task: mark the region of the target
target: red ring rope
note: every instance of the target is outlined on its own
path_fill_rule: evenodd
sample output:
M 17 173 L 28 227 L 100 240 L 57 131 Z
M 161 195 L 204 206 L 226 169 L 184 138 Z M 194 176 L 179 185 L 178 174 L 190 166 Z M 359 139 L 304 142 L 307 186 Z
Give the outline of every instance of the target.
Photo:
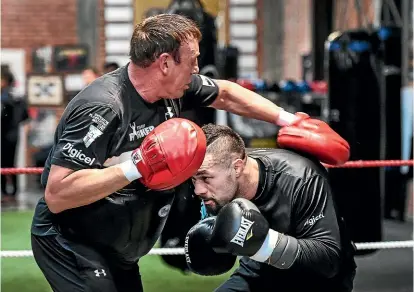
M 1 175 L 20 174 L 41 174 L 43 170 L 43 168 L 41 167 L 28 167 L 26 168 L 0 168 L 0 173 Z
M 414 160 L 360 160 L 356 161 L 349 161 L 346 163 L 342 165 L 336 166 L 328 165 L 324 165 L 325 167 L 332 168 L 359 168 L 380 167 L 390 167 L 409 166 L 413 166 L 414 164 Z
M 381 167 L 389 167 L 410 166 L 414 166 L 414 160 L 360 160 L 356 161 L 350 161 L 344 164 L 339 166 L 323 165 L 328 168 L 358 168 Z M 28 167 L 26 168 L 0 168 L 0 175 L 21 174 L 41 174 L 44 168 L 40 167 Z

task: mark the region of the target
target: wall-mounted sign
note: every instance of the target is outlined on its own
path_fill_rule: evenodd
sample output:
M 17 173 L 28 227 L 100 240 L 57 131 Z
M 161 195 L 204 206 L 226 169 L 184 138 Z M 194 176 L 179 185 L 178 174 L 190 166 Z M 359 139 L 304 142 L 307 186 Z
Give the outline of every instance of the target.
M 62 72 L 79 71 L 83 70 L 88 67 L 88 63 L 89 53 L 88 47 L 84 45 L 78 45 L 74 46 L 54 46 L 54 54 L 53 58 L 54 64 L 54 72 Z
M 64 97 L 64 85 L 62 77 L 59 75 L 29 75 L 27 85 L 28 93 L 28 102 L 30 106 L 59 106 L 63 105 Z

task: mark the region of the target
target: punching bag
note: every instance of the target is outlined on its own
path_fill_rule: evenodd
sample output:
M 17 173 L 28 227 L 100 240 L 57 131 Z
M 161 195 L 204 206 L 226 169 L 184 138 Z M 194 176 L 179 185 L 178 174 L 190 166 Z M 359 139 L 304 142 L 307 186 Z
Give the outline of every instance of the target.
M 386 139 L 385 159 L 393 160 L 400 159 L 401 155 L 401 89 L 402 85 L 401 66 L 401 28 L 390 26 L 383 26 L 376 30 L 375 32 L 379 39 L 380 43 L 380 49 L 378 55 L 381 62 L 381 89 L 385 96 L 386 129 L 385 133 Z M 400 171 L 400 167 L 385 167 L 385 185 L 384 208 L 384 218 L 392 218 L 392 210 L 398 211 L 401 220 L 404 212 L 405 195 L 402 187 L 403 183 L 403 177 Z
M 349 142 L 351 149 L 351 155 L 350 160 L 376 160 L 384 158 L 383 139 L 383 100 L 380 90 L 380 75 L 377 54 L 379 43 L 377 36 L 364 30 L 336 32 L 329 36 L 326 46 L 328 89 L 330 112 L 329 122 L 332 128 Z M 339 168 L 329 170 L 332 189 L 337 201 L 340 213 L 344 217 L 350 233 L 351 239 L 355 242 L 361 242 L 382 241 L 382 219 L 381 202 L 383 175 L 383 168 Z M 358 254 L 371 253 L 372 251 L 358 251 Z

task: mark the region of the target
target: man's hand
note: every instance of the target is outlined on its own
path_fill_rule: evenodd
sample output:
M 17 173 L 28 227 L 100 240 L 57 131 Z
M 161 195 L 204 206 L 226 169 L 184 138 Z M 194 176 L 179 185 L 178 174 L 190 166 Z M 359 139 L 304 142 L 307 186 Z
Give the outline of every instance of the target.
M 282 127 L 279 131 L 277 141 L 280 147 L 299 151 L 311 154 L 324 163 L 332 165 L 341 165 L 348 161 L 350 154 L 350 147 L 348 143 L 327 124 L 325 122 L 315 119 L 311 119 L 306 113 L 297 113 L 296 116 L 299 119 L 287 126 Z
M 219 253 L 229 253 L 240 256 L 254 256 L 261 247 L 266 239 L 269 229 L 269 225 L 266 219 L 261 214 L 255 205 L 249 201 L 244 199 L 235 199 L 222 208 L 217 216 L 216 223 L 213 230 L 211 238 L 211 243 L 215 251 Z
M 201 128 L 192 122 L 185 119 L 175 118 L 166 121 L 155 128 L 143 141 L 140 147 L 132 152 L 131 159 L 125 162 L 120 165 L 127 179 L 131 181 L 138 179 L 150 189 L 159 190 L 164 190 L 174 188 L 189 179 L 198 169 L 201 165 L 206 151 L 206 138 Z
M 229 203 L 221 209 L 216 218 L 216 220 L 210 241 L 214 251 L 218 253 L 229 253 L 239 256 L 246 256 L 256 261 L 263 262 L 281 269 L 286 269 L 290 268 L 296 259 L 299 251 L 298 242 L 295 238 L 285 235 L 269 228 L 269 223 L 254 204 L 248 200 L 242 198 L 238 198 Z
M 215 223 L 216 219 L 214 216 L 203 220 L 198 223 L 189 230 L 185 239 L 185 256 L 188 267 L 194 273 L 205 276 L 211 276 L 223 274 L 230 270 L 234 265 L 236 260 L 236 256 L 226 253 L 217 254 L 213 249 L 210 243 L 211 236 Z

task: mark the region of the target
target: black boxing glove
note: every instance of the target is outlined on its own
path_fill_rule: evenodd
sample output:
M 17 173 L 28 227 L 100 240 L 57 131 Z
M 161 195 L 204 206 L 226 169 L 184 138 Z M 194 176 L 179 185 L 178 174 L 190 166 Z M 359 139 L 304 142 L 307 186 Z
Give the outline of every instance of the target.
M 185 256 L 188 267 L 194 273 L 205 276 L 213 276 L 222 274 L 228 272 L 234 265 L 237 257 L 228 253 L 217 254 L 212 248 L 210 241 L 211 235 L 216 219 L 215 217 L 210 217 L 199 222 L 190 229 L 185 239 Z
M 265 240 L 269 230 L 269 225 L 266 219 L 261 214 L 255 205 L 249 201 L 244 199 L 235 199 L 221 209 L 217 216 L 211 240 L 214 250 L 219 253 L 222 252 L 226 252 L 241 256 L 253 256 L 260 248 Z
M 217 216 L 211 238 L 211 243 L 215 252 L 220 253 L 229 253 L 239 256 L 247 256 L 256 261 L 263 262 L 281 269 L 287 269 L 293 264 L 298 254 L 299 248 L 297 239 L 280 233 L 269 228 L 268 222 L 253 203 L 248 200 L 239 198 L 234 200 L 221 209 Z

